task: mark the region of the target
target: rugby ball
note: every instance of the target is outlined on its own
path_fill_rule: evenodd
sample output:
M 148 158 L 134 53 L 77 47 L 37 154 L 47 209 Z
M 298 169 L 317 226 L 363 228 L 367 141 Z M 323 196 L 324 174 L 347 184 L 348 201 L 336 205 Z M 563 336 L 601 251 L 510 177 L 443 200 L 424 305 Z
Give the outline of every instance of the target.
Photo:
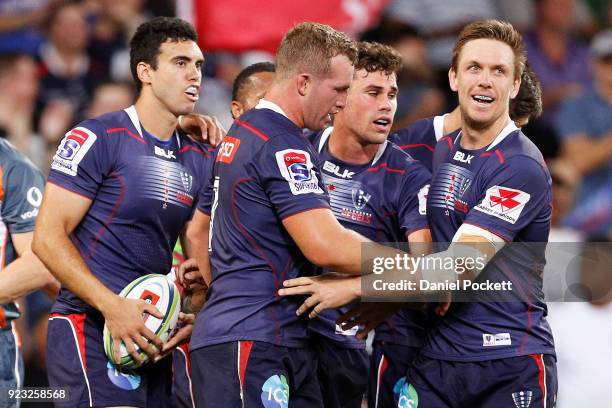
M 146 327 L 150 330 L 164 342 L 170 338 L 177 325 L 180 308 L 180 296 L 179 291 L 175 283 L 165 275 L 157 274 L 150 274 L 141 277 L 128 284 L 118 295 L 130 299 L 142 299 L 154 305 L 164 317 L 160 319 L 148 314 L 143 315 Z M 148 355 L 135 343 L 136 350 L 143 359 L 142 363 L 135 362 L 128 352 L 123 342 L 120 347 L 121 363 L 115 364 L 113 357 L 113 340 L 106 324 L 103 331 L 103 339 L 104 349 L 107 357 L 117 368 L 128 370 L 137 368 L 148 361 Z

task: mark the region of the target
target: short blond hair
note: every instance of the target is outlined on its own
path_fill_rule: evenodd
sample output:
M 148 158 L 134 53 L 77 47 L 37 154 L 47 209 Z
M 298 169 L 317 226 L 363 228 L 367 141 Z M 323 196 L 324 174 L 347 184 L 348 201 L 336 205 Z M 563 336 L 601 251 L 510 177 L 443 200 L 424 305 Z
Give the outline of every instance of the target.
M 457 73 L 460 53 L 464 46 L 470 41 L 480 39 L 487 39 L 496 40 L 505 43 L 513 50 L 514 56 L 514 76 L 515 80 L 521 77 L 524 69 L 526 59 L 524 42 L 521 35 L 510 23 L 497 20 L 480 20 L 472 23 L 464 27 L 459 36 L 453 49 L 452 60 L 452 69 Z
M 334 29 L 327 25 L 316 23 L 306 22 L 297 25 L 287 32 L 281 42 L 276 55 L 277 76 L 284 79 L 297 72 L 308 72 L 318 76 L 326 76 L 330 71 L 332 58 L 339 55 L 345 55 L 353 64 L 357 55 L 357 45 L 347 35 Z

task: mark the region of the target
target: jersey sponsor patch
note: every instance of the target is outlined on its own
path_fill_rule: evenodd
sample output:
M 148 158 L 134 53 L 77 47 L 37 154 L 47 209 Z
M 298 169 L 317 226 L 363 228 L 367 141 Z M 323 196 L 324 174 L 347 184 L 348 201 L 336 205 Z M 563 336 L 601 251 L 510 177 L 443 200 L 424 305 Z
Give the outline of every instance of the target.
M 230 136 L 226 136 L 223 140 L 218 153 L 216 161 L 228 164 L 231 164 L 240 144 L 240 139 L 235 138 Z
M 486 191 L 486 196 L 474 209 L 496 217 L 513 224 L 518 220 L 523 209 L 526 204 L 530 199 L 530 194 L 519 190 L 498 186 L 493 186 Z
M 483 334 L 483 347 L 502 346 L 507 346 L 511 345 L 511 337 L 509 333 L 499 333 L 495 334 Z
M 420 215 L 426 215 L 427 199 L 428 194 L 430 185 L 428 184 L 427 184 L 420 189 L 418 193 L 418 203 L 419 205 L 418 210 Z
M 60 144 L 53 158 L 51 168 L 53 169 L 72 176 L 76 176 L 79 164 L 88 151 L 96 141 L 97 136 L 87 128 L 81 127 L 77 127 L 68 132 Z
M 309 153 L 303 150 L 287 149 L 275 153 L 275 155 L 280 172 L 284 179 L 287 180 L 293 195 L 307 194 L 309 193 L 322 194 L 323 190 L 319 186 L 318 179 L 313 169 L 313 165 Z

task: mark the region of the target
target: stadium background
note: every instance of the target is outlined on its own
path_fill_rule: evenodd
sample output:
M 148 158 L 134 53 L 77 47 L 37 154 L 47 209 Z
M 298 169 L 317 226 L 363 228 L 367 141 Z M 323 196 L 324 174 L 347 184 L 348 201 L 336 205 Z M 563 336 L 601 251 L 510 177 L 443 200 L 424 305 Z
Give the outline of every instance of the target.
M 563 147 L 568 135 L 567 121 L 584 119 L 573 116 L 576 99 L 588 91 L 596 79 L 591 42 L 597 38 L 607 46 L 608 87 L 612 73 L 612 23 L 612 2 L 601 0 L 271 0 L 264 3 L 244 0 L 94 0 L 73 1 L 53 0 L 0 0 L 0 136 L 8 139 L 47 173 L 51 156 L 65 131 L 80 120 L 130 105 L 134 95 L 129 68 L 128 41 L 138 24 L 155 15 L 176 15 L 195 23 L 206 58 L 203 88 L 197 111 L 217 116 L 227 129 L 232 124 L 229 109 L 232 81 L 240 70 L 250 63 L 274 59 L 273 52 L 285 30 L 302 21 L 325 22 L 358 38 L 387 43 L 401 52 L 405 66 L 399 77 L 400 91 L 394 129 L 406 127 L 417 119 L 449 112 L 457 104 L 448 87 L 447 75 L 454 38 L 463 25 L 479 18 L 497 18 L 510 21 L 525 34 L 529 60 L 542 82 L 545 114 L 523 130 L 537 144 L 549 164 L 555 185 L 555 213 L 551 241 L 567 242 L 610 241 L 612 220 L 612 164 L 610 158 L 582 177 L 575 164 L 584 159 Z M 584 406 L 610 406 L 606 394 L 610 376 L 605 363 L 612 361 L 612 303 L 595 306 L 588 303 L 552 303 L 551 322 L 559 355 L 559 407 Z M 38 386 L 46 384 L 44 364 L 46 320 L 51 301 L 39 292 L 20 300 L 24 314 L 19 323 L 26 366 L 26 386 Z M 585 193 L 580 190 L 585 184 L 595 186 Z M 612 118 L 612 101 L 608 99 L 609 114 Z M 607 129 L 607 140 L 611 141 L 611 128 Z M 605 282 L 610 287 L 612 277 Z

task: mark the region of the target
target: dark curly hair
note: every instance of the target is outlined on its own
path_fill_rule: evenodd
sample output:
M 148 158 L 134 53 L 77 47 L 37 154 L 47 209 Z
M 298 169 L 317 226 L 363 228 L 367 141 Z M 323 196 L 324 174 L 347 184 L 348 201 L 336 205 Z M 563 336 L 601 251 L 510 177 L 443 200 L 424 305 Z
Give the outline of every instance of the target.
M 357 59 L 355 65 L 355 71 L 360 70 L 365 70 L 370 73 L 380 71 L 384 71 L 386 75 L 398 72 L 402 66 L 402 58 L 398 51 L 389 46 L 374 42 L 358 42 L 358 48 Z

